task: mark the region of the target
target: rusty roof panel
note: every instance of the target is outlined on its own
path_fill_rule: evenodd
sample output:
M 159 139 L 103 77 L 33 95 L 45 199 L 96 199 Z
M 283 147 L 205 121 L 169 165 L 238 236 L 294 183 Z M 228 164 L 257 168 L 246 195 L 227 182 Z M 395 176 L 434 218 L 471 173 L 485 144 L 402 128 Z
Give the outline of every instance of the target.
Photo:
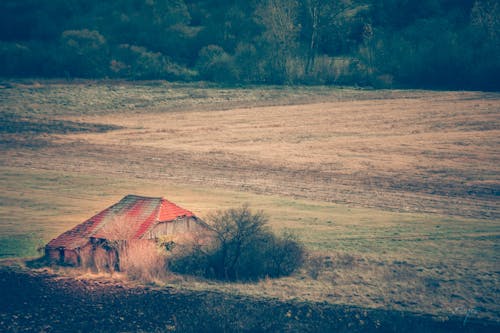
M 72 249 L 80 247 L 86 243 L 90 237 L 113 239 L 139 239 L 152 227 L 159 222 L 165 222 L 172 221 L 178 218 L 187 216 L 190 217 L 195 215 L 191 212 L 186 210 L 163 198 L 145 197 L 133 195 L 127 195 L 119 202 L 106 209 L 70 230 L 65 232 L 47 244 L 47 248 L 60 248 L 62 247 Z

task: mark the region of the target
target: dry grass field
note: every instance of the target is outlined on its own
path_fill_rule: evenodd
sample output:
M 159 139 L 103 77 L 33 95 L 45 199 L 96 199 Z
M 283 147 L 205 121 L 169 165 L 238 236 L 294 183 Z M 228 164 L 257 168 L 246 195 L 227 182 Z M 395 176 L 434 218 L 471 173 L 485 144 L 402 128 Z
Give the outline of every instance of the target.
M 445 317 L 452 315 L 500 320 L 500 209 L 498 200 L 500 187 L 500 94 L 475 92 L 379 91 L 317 87 L 288 87 L 223 88 L 205 85 L 176 85 L 159 82 L 103 82 L 10 81 L 0 83 L 0 257 L 33 256 L 39 246 L 129 193 L 163 196 L 203 216 L 216 209 L 238 206 L 244 202 L 267 213 L 275 230 L 293 230 L 305 243 L 312 259 L 300 273 L 287 278 L 262 281 L 256 284 L 216 283 L 174 276 L 164 283 L 170 287 L 194 290 L 218 290 L 231 293 L 356 305 L 429 313 Z

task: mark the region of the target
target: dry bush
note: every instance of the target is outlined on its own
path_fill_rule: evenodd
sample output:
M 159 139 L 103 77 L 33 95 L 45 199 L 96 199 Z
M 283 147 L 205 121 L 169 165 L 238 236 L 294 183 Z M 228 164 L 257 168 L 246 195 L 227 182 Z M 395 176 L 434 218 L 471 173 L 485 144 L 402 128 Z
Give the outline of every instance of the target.
M 166 259 L 165 252 L 156 245 L 155 242 L 148 240 L 134 240 L 126 243 L 119 252 L 119 264 L 120 270 L 126 273 L 129 278 L 145 282 L 153 282 L 164 278 L 166 274 Z
M 94 262 L 92 248 L 91 246 L 86 246 L 81 249 L 79 255 L 80 253 L 80 267 L 84 269 L 92 269 L 94 266 Z
M 101 247 L 97 247 L 94 252 L 93 255 L 95 269 L 99 272 L 113 272 L 114 270 L 115 264 L 110 261 L 111 259 L 109 254 L 107 250 Z
M 136 221 L 132 218 L 124 216 L 115 216 L 112 220 L 105 225 L 99 232 L 105 238 L 109 240 L 126 240 L 130 239 L 134 236 L 135 230 L 129 227 L 134 225 Z
M 307 259 L 305 268 L 308 275 L 315 280 L 318 279 L 319 276 L 324 269 L 325 267 L 325 259 L 323 256 L 315 255 L 310 254 Z
M 269 219 L 261 212 L 253 213 L 246 204 L 241 207 L 229 209 L 225 211 L 219 211 L 209 216 L 210 222 L 208 243 L 196 241 L 178 250 L 169 263 L 170 270 L 181 274 L 196 275 L 222 280 L 256 280 L 266 277 L 277 277 L 290 275 L 302 265 L 305 250 L 302 243 L 293 235 L 285 232 L 281 235 L 276 235 L 272 233 L 267 225 Z
M 99 236 L 107 239 L 98 242 L 81 253 L 82 266 L 90 268 L 98 272 L 108 272 L 123 271 L 130 279 L 146 282 L 153 282 L 164 277 L 166 273 L 165 255 L 165 251 L 159 248 L 153 240 L 130 240 L 134 235 L 134 229 L 129 227 L 134 226 L 135 220 L 125 217 L 121 217 L 117 216 L 103 227 L 99 232 Z
M 331 257 L 331 266 L 334 268 L 351 269 L 355 267 L 357 263 L 358 258 L 353 255 L 349 253 L 337 253 Z

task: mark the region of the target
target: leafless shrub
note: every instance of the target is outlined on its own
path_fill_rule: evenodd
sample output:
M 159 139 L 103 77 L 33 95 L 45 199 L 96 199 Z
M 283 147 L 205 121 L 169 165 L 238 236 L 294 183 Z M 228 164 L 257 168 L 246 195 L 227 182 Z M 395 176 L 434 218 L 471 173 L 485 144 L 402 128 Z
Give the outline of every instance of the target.
M 81 268 L 86 269 L 90 269 L 94 268 L 94 264 L 93 251 L 92 246 L 88 245 L 80 249 L 80 264 Z
M 81 266 L 99 272 L 113 272 L 117 270 L 124 272 L 131 279 L 146 282 L 151 282 L 161 279 L 166 274 L 165 251 L 159 248 L 153 240 L 132 240 L 134 233 L 133 225 L 135 221 L 127 217 L 120 217 L 118 216 L 104 226 L 98 233 L 99 237 L 86 247 L 80 250 L 80 254 Z
M 165 252 L 156 245 L 154 241 L 148 240 L 134 240 L 126 243 L 119 252 L 119 262 L 120 270 L 126 273 L 129 278 L 145 282 L 152 282 L 163 279 L 166 273 L 166 259 Z
M 94 265 L 95 269 L 99 272 L 109 272 L 113 273 L 116 268 L 116 264 L 117 260 L 115 251 L 104 247 L 99 246 L 95 248 L 93 255 Z
M 276 277 L 289 275 L 302 265 L 304 253 L 303 245 L 297 240 L 295 236 L 289 233 L 278 235 L 273 234 L 267 225 L 267 217 L 261 212 L 254 213 L 245 205 L 241 207 L 217 212 L 208 218 L 212 222 L 209 226 L 211 236 L 208 243 L 193 242 L 190 247 L 185 247 L 170 263 L 170 267 L 173 271 L 193 275 L 198 275 L 223 280 L 256 280 L 267 276 Z
M 108 240 L 125 240 L 132 239 L 134 235 L 135 230 L 130 227 L 134 225 L 135 220 L 129 217 L 125 216 L 115 216 L 112 220 L 105 225 L 98 233 L 104 238 Z

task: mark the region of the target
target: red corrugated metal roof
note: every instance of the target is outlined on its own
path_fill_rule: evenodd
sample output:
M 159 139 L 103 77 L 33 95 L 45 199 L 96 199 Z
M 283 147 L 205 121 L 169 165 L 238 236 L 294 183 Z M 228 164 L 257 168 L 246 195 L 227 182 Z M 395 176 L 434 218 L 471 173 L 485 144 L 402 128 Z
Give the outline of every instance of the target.
M 171 221 L 184 216 L 190 217 L 195 215 L 193 213 L 180 207 L 173 203 L 163 198 L 162 198 L 159 205 L 158 213 L 154 217 L 152 216 L 144 221 L 139 228 L 133 238 L 140 238 L 151 226 L 157 222 L 164 222 Z
M 193 216 L 195 215 L 191 212 L 182 208 L 171 202 L 165 199 L 161 199 L 161 206 L 158 217 L 158 221 L 170 221 L 180 216 Z
M 98 214 L 49 242 L 46 247 L 53 248 L 77 248 L 83 245 L 88 241 L 90 237 L 114 239 L 140 239 L 151 227 L 160 222 L 165 222 L 172 221 L 180 217 L 188 216 L 190 217 L 195 215 L 191 212 L 182 208 L 171 202 L 163 198 L 159 198 L 145 197 L 133 195 L 127 195 L 119 202 L 104 210 Z

